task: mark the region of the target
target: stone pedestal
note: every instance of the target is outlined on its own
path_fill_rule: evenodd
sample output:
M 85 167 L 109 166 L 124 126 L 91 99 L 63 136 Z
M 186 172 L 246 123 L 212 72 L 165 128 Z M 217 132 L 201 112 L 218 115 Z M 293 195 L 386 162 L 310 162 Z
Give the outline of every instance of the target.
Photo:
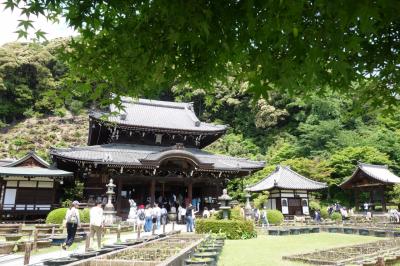
M 229 214 L 228 210 L 232 208 L 230 206 L 229 204 L 232 199 L 227 193 L 227 190 L 225 189 L 223 189 L 223 196 L 222 194 L 219 198 L 218 196 L 218 200 L 220 204 L 220 205 L 219 209 L 222 210 L 223 214 L 223 219 L 229 219 Z
M 109 184 L 106 185 L 107 189 L 107 191 L 106 193 L 108 197 L 108 201 L 105 207 L 103 212 L 104 218 L 104 222 L 106 226 L 115 224 L 117 220 L 116 217 L 116 212 L 113 204 L 112 203 L 112 196 L 115 194 L 114 189 L 116 186 L 117 185 L 113 184 L 113 179 L 110 179 L 110 180 Z

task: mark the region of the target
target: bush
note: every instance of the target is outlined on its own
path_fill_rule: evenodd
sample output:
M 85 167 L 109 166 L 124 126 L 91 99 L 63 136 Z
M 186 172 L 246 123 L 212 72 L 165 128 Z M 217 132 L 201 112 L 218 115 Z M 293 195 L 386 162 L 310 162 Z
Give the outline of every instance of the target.
M 342 219 L 342 215 L 340 213 L 336 212 L 335 212 L 331 214 L 331 219 L 335 221 L 341 221 Z
M 319 202 L 314 201 L 310 201 L 309 204 L 310 211 L 312 211 L 321 210 L 321 206 L 320 206 Z
M 228 210 L 228 219 L 233 220 L 240 220 L 245 219 L 241 216 L 240 207 L 239 208 L 238 206 Z M 211 217 L 218 220 L 222 220 L 223 218 L 223 212 L 224 211 L 220 210 L 216 212 L 215 212 L 213 216 Z
M 278 225 L 282 223 L 284 219 L 284 217 L 282 213 L 278 210 L 267 210 L 267 218 L 269 223 L 271 224 Z
M 323 208 L 319 211 L 321 212 L 321 216 L 324 220 L 325 219 L 329 218 L 329 214 L 326 208 Z
M 196 222 L 196 233 L 221 233 L 225 234 L 228 239 L 244 239 L 256 237 L 256 232 L 252 221 L 238 220 L 224 220 L 202 219 L 198 219 Z
M 53 210 L 47 215 L 46 222 L 48 224 L 62 224 L 66 214 L 68 208 L 59 208 Z M 88 209 L 79 210 L 79 211 L 81 223 L 89 223 L 90 218 L 90 214 L 89 209 Z

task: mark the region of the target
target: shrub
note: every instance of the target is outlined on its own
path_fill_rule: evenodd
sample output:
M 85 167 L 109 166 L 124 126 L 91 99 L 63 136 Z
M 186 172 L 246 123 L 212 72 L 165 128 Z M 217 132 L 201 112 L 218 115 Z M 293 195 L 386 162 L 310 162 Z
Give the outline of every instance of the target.
M 59 208 L 53 210 L 47 215 L 46 222 L 48 224 L 62 224 L 66 214 L 68 208 Z M 89 209 L 88 209 L 79 210 L 79 211 L 81 223 L 88 223 L 90 219 L 90 214 Z
M 321 206 L 320 206 L 319 202 L 315 201 L 310 201 L 309 203 L 309 207 L 311 211 L 321 210 Z
M 64 219 L 66 214 L 67 208 L 59 208 L 53 210 L 47 215 L 46 222 L 48 224 L 62 224 L 62 223 Z
M 240 206 L 239 208 L 238 206 L 228 210 L 228 218 L 231 220 L 239 220 L 244 219 L 241 215 L 240 210 Z M 223 212 L 224 211 L 220 210 L 216 212 L 215 212 L 213 216 L 211 217 L 218 220 L 222 220 L 223 218 Z
M 282 223 L 284 219 L 284 217 L 282 213 L 278 210 L 267 210 L 267 218 L 269 223 L 272 224 L 278 225 Z
M 252 221 L 238 220 L 224 220 L 202 219 L 198 219 L 196 222 L 196 233 L 221 233 L 225 234 L 228 239 L 245 239 L 249 238 L 256 237 L 256 232 Z
M 336 212 L 335 212 L 331 214 L 331 219 L 335 221 L 341 221 L 342 219 L 342 215 L 340 213 Z
M 321 216 L 324 220 L 325 219 L 329 218 L 329 214 L 326 208 L 323 208 L 319 211 L 321 212 Z

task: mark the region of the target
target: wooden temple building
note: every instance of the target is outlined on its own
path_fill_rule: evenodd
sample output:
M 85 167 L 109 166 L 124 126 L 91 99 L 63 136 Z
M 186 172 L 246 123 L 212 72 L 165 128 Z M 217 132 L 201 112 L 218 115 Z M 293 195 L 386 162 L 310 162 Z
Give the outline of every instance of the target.
M 60 188 L 65 177 L 72 177 L 73 173 L 54 168 L 34 152 L 30 152 L 23 157 L 17 160 L 0 160 L 0 217 L 4 219 L 33 219 L 44 216 L 52 209 L 59 206 Z
M 255 184 L 245 189 L 249 192 L 256 192 L 267 191 L 269 192 L 269 196 L 267 204 L 267 209 L 276 209 L 281 211 L 286 216 L 297 215 L 295 216 L 305 215 L 309 215 L 309 192 L 326 188 L 326 184 L 309 179 L 295 172 L 287 166 L 282 166 L 278 165 L 274 172 Z
M 367 202 L 361 202 L 361 204 L 367 203 L 373 211 L 375 209 L 376 203 L 380 203 L 383 212 L 387 211 L 386 210 L 386 206 L 385 191 L 392 186 L 396 184 L 400 184 L 400 178 L 391 172 L 386 165 L 376 165 L 363 163 L 359 163 L 357 168 L 351 176 L 339 186 L 343 189 L 348 189 L 354 191 L 354 200 L 356 211 L 360 211 L 360 193 L 367 193 L 369 194 Z
M 50 154 L 55 166 L 66 171 L 74 172 L 74 177 L 84 182 L 84 195 L 88 201 L 105 197 L 105 186 L 111 177 L 117 185 L 115 203 L 118 215 L 126 217 L 129 210 L 129 199 L 134 199 L 137 204 L 153 203 L 173 198 L 182 203 L 189 203 L 193 198 L 200 199 L 200 207 L 216 207 L 216 198 L 220 195 L 227 180 L 234 177 L 243 177 L 263 168 L 264 162 L 254 161 L 209 153 L 201 149 L 212 143 L 225 134 L 227 127 L 223 125 L 218 125 L 202 122 L 196 116 L 191 103 L 184 103 L 138 99 L 123 97 L 121 110 L 112 105 L 106 110 L 94 111 L 89 114 L 89 126 L 88 147 L 55 148 L 51 149 Z

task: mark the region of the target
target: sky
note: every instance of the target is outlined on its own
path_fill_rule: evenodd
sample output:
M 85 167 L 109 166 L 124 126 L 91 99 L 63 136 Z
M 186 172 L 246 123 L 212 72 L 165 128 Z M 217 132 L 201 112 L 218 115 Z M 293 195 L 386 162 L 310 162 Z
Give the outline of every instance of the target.
M 52 24 L 51 22 L 47 21 L 45 17 L 41 16 L 39 17 L 31 16 L 30 19 L 36 22 L 33 23 L 35 30 L 31 29 L 29 30 L 30 36 L 28 36 L 28 40 L 24 39 L 20 39 L 18 41 L 25 42 L 29 40 L 34 37 L 34 31 L 40 29 L 47 33 L 46 38 L 49 40 L 60 37 L 66 37 L 78 34 L 71 28 L 67 27 L 64 19 L 60 19 L 60 23 L 56 24 Z M 18 20 L 21 19 L 20 15 L 20 11 L 16 9 L 12 12 L 10 9 L 4 10 L 4 4 L 0 4 L 0 46 L 8 42 L 12 42 L 16 41 L 19 34 L 13 33 L 17 30 Z

